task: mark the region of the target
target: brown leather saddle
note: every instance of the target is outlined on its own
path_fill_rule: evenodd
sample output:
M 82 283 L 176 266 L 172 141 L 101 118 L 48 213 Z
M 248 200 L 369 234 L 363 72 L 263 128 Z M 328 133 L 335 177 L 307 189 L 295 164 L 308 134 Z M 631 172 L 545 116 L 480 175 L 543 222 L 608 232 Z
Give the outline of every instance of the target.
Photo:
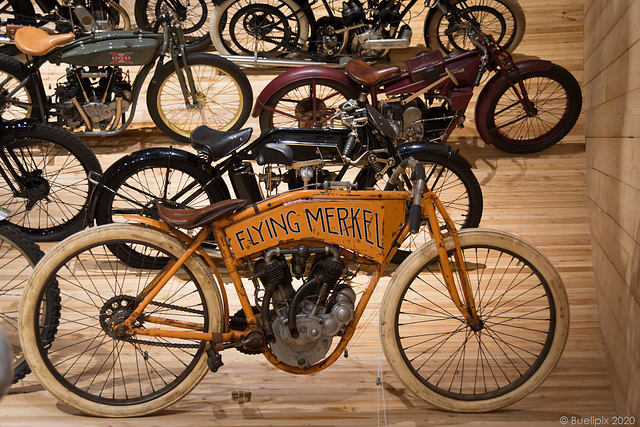
M 358 83 L 365 86 L 374 86 L 383 79 L 398 72 L 401 69 L 397 66 L 391 66 L 379 69 L 375 69 L 361 59 L 351 59 L 346 66 L 346 72 L 349 76 L 352 79 Z
M 203 208 L 197 209 L 174 209 L 165 207 L 158 203 L 157 207 L 160 218 L 166 223 L 172 226 L 189 230 L 207 225 L 217 220 L 228 216 L 234 213 L 243 207 L 247 202 L 242 199 L 231 199 L 218 202 Z
M 25 54 L 33 56 L 42 56 L 50 52 L 59 46 L 65 45 L 74 39 L 75 35 L 72 33 L 57 34 L 51 35 L 39 28 L 25 26 L 20 28 L 15 31 L 14 41 L 18 49 Z

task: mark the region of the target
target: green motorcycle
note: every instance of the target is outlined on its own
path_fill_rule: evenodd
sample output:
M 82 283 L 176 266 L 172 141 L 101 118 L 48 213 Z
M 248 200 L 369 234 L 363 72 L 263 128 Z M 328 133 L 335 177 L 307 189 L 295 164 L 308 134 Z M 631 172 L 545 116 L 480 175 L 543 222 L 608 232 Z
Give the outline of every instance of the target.
M 15 33 L 15 44 L 29 58 L 26 64 L 6 55 L 0 55 L 0 115 L 7 120 L 32 117 L 89 135 L 105 136 L 120 133 L 129 126 L 133 119 L 138 98 L 146 78 L 154 70 L 147 88 L 147 107 L 153 121 L 163 133 L 181 142 L 188 142 L 191 131 L 201 124 L 219 130 L 238 130 L 248 119 L 253 98 L 250 83 L 242 71 L 233 63 L 213 54 L 186 52 L 184 33 L 179 20 L 165 12 L 156 23 L 164 29 L 160 32 L 132 31 L 120 31 L 96 33 L 74 40 L 74 34 L 50 35 L 41 29 L 30 27 L 19 28 Z M 46 62 L 69 65 L 56 84 L 53 93 L 46 94 L 40 70 Z M 132 83 L 127 67 L 140 67 Z

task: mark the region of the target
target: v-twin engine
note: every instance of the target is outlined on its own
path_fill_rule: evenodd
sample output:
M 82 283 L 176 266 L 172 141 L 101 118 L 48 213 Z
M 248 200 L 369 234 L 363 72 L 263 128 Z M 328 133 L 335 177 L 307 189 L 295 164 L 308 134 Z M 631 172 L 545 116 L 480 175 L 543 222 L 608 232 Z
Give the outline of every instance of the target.
M 84 126 L 88 131 L 95 130 L 104 130 L 108 131 L 117 129 L 123 114 L 128 110 L 132 98 L 131 87 L 128 77 L 124 75 L 120 67 L 71 67 L 67 69 L 66 80 L 57 85 L 55 95 L 55 107 L 59 122 L 64 126 L 74 129 Z
M 278 360 L 290 366 L 304 368 L 321 361 L 330 349 L 333 338 L 343 333 L 346 325 L 353 319 L 356 296 L 352 288 L 341 279 L 346 268 L 338 249 L 334 247 L 312 248 L 302 245 L 292 249 L 272 249 L 260 260 L 255 264 L 255 272 L 264 286 L 265 291 L 261 311 L 263 326 L 272 351 Z M 305 273 L 307 260 L 312 256 L 313 260 L 308 277 L 296 291 L 293 287 L 292 273 L 299 278 Z M 291 255 L 291 270 L 284 255 Z

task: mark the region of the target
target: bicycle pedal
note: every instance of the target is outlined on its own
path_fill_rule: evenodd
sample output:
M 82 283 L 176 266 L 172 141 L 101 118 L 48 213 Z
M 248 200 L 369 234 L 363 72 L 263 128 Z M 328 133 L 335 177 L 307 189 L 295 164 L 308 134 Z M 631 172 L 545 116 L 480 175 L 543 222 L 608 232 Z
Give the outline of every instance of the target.
M 217 372 L 219 368 L 223 366 L 222 358 L 221 356 L 215 347 L 210 347 L 206 352 L 208 356 L 207 363 L 209 368 L 211 372 Z

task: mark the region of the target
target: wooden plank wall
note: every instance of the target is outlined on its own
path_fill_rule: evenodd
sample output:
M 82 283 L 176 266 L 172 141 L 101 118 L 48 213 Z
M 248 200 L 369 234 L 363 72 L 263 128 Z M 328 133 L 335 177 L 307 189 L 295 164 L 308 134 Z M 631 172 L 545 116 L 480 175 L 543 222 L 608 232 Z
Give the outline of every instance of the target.
M 570 136 L 544 153 L 524 156 L 509 155 L 483 143 L 475 132 L 471 106 L 465 128 L 456 132 L 450 142 L 471 162 L 483 189 L 485 206 L 481 227 L 499 229 L 520 235 L 541 249 L 557 267 L 568 290 L 572 312 L 571 331 L 565 352 L 556 369 L 546 382 L 527 398 L 504 410 L 484 415 L 455 414 L 439 411 L 412 396 L 395 377 L 382 356 L 377 339 L 377 310 L 385 286 L 393 271 L 388 271 L 364 316 L 363 327 L 349 349 L 349 357 L 341 359 L 326 371 L 305 378 L 277 371 L 262 356 L 246 356 L 233 351 L 223 352 L 224 367 L 217 374 L 211 374 L 185 399 L 162 413 L 142 419 L 104 420 L 79 416 L 75 410 L 56 402 L 31 375 L 16 385 L 0 405 L 0 425 L 153 425 L 222 425 L 226 426 L 379 425 L 423 426 L 432 425 L 557 426 L 562 416 L 578 420 L 591 416 L 613 416 L 615 412 L 603 351 L 596 301 L 589 225 L 583 116 Z M 566 67 L 583 82 L 583 0 L 521 0 L 527 19 L 527 30 L 517 57 L 534 56 L 549 59 Z M 87 139 L 105 168 L 118 158 L 134 150 L 159 145 L 180 145 L 167 139 L 154 129 L 141 105 L 133 129 L 113 139 Z M 392 61 L 401 65 L 403 58 L 423 49 L 421 4 L 417 4 L 413 21 L 414 39 L 408 52 L 393 54 Z M 255 95 L 281 70 L 249 72 Z M 53 84 L 62 73 L 51 72 L 47 81 Z M 247 125 L 257 127 L 257 120 L 253 119 Z M 130 9 L 132 0 L 122 1 Z
M 616 409 L 619 414 L 628 414 L 640 419 L 640 276 L 640 115 L 640 28 L 640 1 L 614 1 L 586 0 L 585 5 L 584 35 L 585 71 L 584 84 L 585 100 L 587 171 L 589 208 L 591 223 L 596 289 L 606 359 L 608 363 Z

